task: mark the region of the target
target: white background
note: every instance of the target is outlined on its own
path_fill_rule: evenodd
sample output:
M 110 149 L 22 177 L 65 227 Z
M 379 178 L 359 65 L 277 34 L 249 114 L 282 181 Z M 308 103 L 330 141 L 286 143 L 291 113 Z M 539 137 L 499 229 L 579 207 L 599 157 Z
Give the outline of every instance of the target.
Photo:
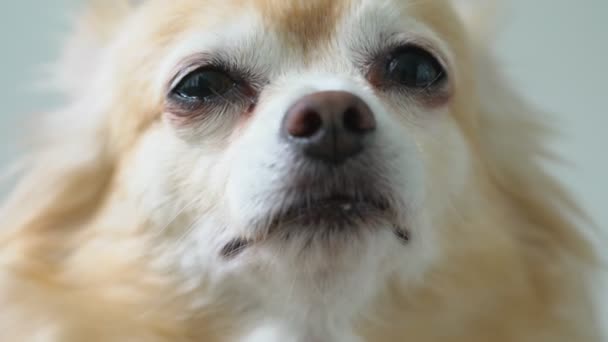
M 554 146 L 571 164 L 566 167 L 552 169 L 572 190 L 592 215 L 600 227 L 608 230 L 608 208 L 605 195 L 608 190 L 608 115 L 606 103 L 608 96 L 607 78 L 608 50 L 608 0 L 506 0 L 507 9 L 502 22 L 503 33 L 495 40 L 505 68 L 520 89 L 535 103 L 554 114 L 565 137 Z M 17 147 L 11 145 L 12 137 L 21 135 L 22 130 L 16 124 L 21 116 L 48 108 L 57 102 L 57 98 L 32 86 L 33 82 L 40 77 L 43 65 L 56 56 L 62 36 L 68 29 L 68 15 L 80 0 L 6 0 L 0 6 L 0 106 L 0 167 L 5 165 Z M 83 78 L 83 87 L 89 86 Z

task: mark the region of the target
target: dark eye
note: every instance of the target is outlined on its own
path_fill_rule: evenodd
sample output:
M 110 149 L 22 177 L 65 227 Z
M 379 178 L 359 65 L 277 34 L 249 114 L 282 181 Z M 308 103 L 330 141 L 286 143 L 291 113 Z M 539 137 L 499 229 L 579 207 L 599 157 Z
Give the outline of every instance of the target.
M 430 53 L 418 47 L 411 46 L 402 48 L 392 53 L 389 57 L 385 72 L 385 77 L 388 81 L 411 88 L 416 88 L 427 89 L 441 83 L 445 80 L 445 71 L 437 59 Z
M 172 93 L 179 97 L 190 100 L 206 101 L 216 97 L 220 97 L 226 94 L 236 86 L 236 82 L 226 73 L 220 70 L 204 68 L 195 71 L 184 77 L 173 90 Z

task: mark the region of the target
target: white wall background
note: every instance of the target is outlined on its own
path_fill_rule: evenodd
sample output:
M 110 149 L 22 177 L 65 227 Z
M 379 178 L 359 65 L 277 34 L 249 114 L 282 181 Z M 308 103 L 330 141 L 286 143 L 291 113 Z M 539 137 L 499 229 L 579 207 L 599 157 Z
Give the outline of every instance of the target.
M 553 113 L 564 133 L 564 139 L 554 146 L 571 162 L 570 166 L 552 170 L 566 183 L 589 210 L 600 226 L 608 229 L 608 207 L 606 194 L 608 190 L 608 48 L 608 0 L 504 0 L 510 13 L 506 13 L 503 32 L 496 42 L 508 73 L 533 102 Z M 0 135 L 0 167 L 4 165 L 16 148 L 10 145 L 10 137 L 22 134 L 16 123 L 20 116 L 48 108 L 58 100 L 53 95 L 36 90 L 31 83 L 41 75 L 42 66 L 57 54 L 58 44 L 68 28 L 68 11 L 82 0 L 55 0 L 51 1 L 33 0 L 7 1 L 0 5 Z

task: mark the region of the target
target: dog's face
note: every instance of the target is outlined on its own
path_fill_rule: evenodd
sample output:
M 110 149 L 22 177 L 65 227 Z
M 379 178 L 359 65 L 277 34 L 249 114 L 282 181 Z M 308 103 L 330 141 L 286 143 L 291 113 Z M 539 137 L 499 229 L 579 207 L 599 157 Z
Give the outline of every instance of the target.
M 462 35 L 456 16 L 444 1 L 361 0 L 345 1 L 196 1 L 146 2 L 124 29 L 108 56 L 105 80 L 117 90 L 111 95 L 131 104 L 109 123 L 117 147 L 127 134 L 133 134 L 132 144 L 120 148 L 119 191 L 138 206 L 138 212 L 149 220 L 148 229 L 157 236 L 166 260 L 176 261 L 189 279 L 239 277 L 251 293 L 272 296 L 301 287 L 315 293 L 320 285 L 330 291 L 350 291 L 363 301 L 384 285 L 390 276 L 409 281 L 421 275 L 442 251 L 441 225 L 451 201 L 465 191 L 472 166 L 465 131 L 467 85 Z M 352 305 L 354 296 L 336 296 L 345 300 L 335 305 Z

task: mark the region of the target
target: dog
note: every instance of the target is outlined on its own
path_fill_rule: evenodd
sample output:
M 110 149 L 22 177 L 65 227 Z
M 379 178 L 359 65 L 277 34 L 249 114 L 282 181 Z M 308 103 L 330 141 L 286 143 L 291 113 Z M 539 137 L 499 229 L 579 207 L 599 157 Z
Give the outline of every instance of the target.
M 22 175 L 1 210 L 0 336 L 2 341 L 282 341 L 549 342 L 600 341 L 588 283 L 597 261 L 591 242 L 576 223 L 584 214 L 557 181 L 544 172 L 544 162 L 552 156 L 545 143 L 553 131 L 542 112 L 527 103 L 507 81 L 492 50 L 483 12 L 475 12 L 474 0 L 143 0 L 93 1 L 77 21 L 53 76 L 54 84 L 65 94 L 66 104 L 46 117 L 35 117 L 32 150 L 26 154 Z

